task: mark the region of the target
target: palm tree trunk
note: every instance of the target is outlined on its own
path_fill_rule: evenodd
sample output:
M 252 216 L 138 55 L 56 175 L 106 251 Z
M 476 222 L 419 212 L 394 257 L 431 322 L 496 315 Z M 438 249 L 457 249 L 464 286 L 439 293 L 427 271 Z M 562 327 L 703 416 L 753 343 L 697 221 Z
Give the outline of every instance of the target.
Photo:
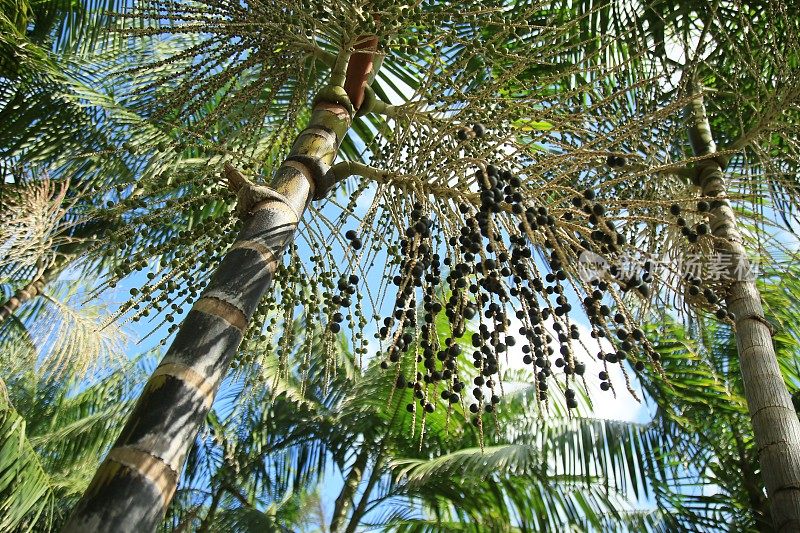
M 197 530 L 197 533 L 208 533 L 208 532 L 215 517 L 216 512 L 224 491 L 224 487 L 221 486 L 213 493 L 208 512 L 202 520 Z
M 369 458 L 369 448 L 368 443 L 364 442 L 345 481 L 344 485 L 339 495 L 336 500 L 330 524 L 330 529 L 331 533 L 337 533 L 342 525 L 348 509 L 357 488 L 360 483 Z
M 716 250 L 726 254 L 726 260 L 730 260 L 730 288 L 725 297 L 728 308 L 735 316 L 737 345 L 746 399 L 754 432 L 760 465 L 770 504 L 773 526 L 776 531 L 800 531 L 800 425 L 778 365 L 771 337 L 771 329 L 764 317 L 760 295 L 754 281 L 741 274 L 750 270 L 741 235 L 737 227 L 734 213 L 726 199 L 727 194 L 722 165 L 713 156 L 716 148 L 706 113 L 702 93 L 698 94 L 691 102 L 689 110 L 689 140 L 696 156 L 708 156 L 698 164 L 698 182 L 704 195 L 713 201 L 710 219 Z
M 309 125 L 298 136 L 287 159 L 279 168 L 270 188 L 241 184 L 241 176 L 228 168 L 228 177 L 235 186 L 241 186 L 239 209 L 244 216 L 244 225 L 234 244 L 222 260 L 206 290 L 187 315 L 166 355 L 147 383 L 119 438 L 99 468 L 65 528 L 69 532 L 151 532 L 158 527 L 175 492 L 187 453 L 214 399 L 216 392 L 241 341 L 248 324 L 262 296 L 271 285 L 272 277 L 282 252 L 294 235 L 300 218 L 312 196 L 324 195 L 323 177 L 350 125 L 353 110 L 342 88 L 327 87 L 317 96 Z
M 47 281 L 46 277 L 47 271 L 23 288 L 19 290 L 0 307 L 0 324 L 15 312 L 21 305 L 35 297 L 41 293 Z
M 45 286 L 57 278 L 73 259 L 86 252 L 91 244 L 90 236 L 106 228 L 105 222 L 95 220 L 87 223 L 78 228 L 73 234 L 74 242 L 61 245 L 55 249 L 56 259 L 33 280 L 26 286 L 19 290 L 0 307 L 0 324 L 14 313 L 20 306 L 36 297 L 41 295 Z
M 344 533 L 354 533 L 363 518 L 373 490 L 375 485 L 381 476 L 381 471 L 383 455 L 383 445 L 379 450 L 369 478 L 363 494 L 354 510 L 346 528 Z
M 19 290 L 0 307 L 0 324 L 14 313 L 20 306 L 38 296 L 42 294 L 45 286 L 59 276 L 69 262 L 71 255 L 61 255 L 48 267 L 43 270 L 39 275 L 26 286 Z

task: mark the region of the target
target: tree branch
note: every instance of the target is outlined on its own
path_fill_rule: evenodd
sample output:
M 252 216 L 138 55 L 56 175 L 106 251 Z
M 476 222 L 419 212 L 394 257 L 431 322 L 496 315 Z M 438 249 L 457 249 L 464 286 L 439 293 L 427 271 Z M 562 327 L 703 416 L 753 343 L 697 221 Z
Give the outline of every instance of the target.
M 224 486 L 220 485 L 217 491 L 214 492 L 212 496 L 212 500 L 210 504 L 208 512 L 202 520 L 197 530 L 197 533 L 207 533 L 216 513 L 222 494 L 225 490 Z
M 254 505 L 249 501 L 241 494 L 237 488 L 232 485 L 229 481 L 225 480 L 221 480 L 221 488 L 230 494 L 244 507 L 252 509 Z
M 381 100 L 374 92 L 371 88 L 367 87 L 364 93 L 364 102 L 359 113 L 361 115 L 368 113 L 373 113 L 385 116 L 391 118 L 404 118 L 408 117 L 425 118 L 430 118 L 429 113 L 418 110 L 426 103 L 422 101 L 415 101 L 407 102 L 401 105 L 394 105 Z
M 296 42 L 298 47 L 306 50 L 315 58 L 319 60 L 325 65 L 332 69 L 335 66 L 337 57 L 336 55 L 321 48 L 313 43 L 303 42 Z
M 343 161 L 332 166 L 326 175 L 325 182 L 332 185 L 350 176 L 357 175 L 373 181 L 402 187 L 407 186 L 417 187 L 437 198 L 452 198 L 469 202 L 475 205 L 480 205 L 479 193 L 465 192 L 453 187 L 435 185 L 421 180 L 414 176 L 391 173 L 385 170 L 354 161 Z
M 767 111 L 759 115 L 759 119 L 754 125 L 726 147 L 723 150 L 727 152 L 737 152 L 743 149 L 772 124 L 774 120 L 782 115 L 785 109 L 793 103 L 800 99 L 800 88 L 796 88 L 795 90 L 788 93 L 782 98 L 778 98 Z M 723 169 L 726 168 L 732 156 L 719 156 L 720 164 Z

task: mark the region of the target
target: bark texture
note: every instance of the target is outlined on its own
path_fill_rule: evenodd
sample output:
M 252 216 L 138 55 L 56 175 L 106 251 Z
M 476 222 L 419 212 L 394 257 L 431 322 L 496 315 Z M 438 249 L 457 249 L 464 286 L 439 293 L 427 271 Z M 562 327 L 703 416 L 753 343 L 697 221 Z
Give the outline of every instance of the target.
M 293 237 L 300 219 L 314 193 L 315 183 L 334 160 L 339 144 L 349 128 L 353 113 L 340 88 L 340 98 L 325 98 L 335 90 L 323 91 L 316 100 L 309 125 L 298 136 L 287 159 L 277 171 L 270 187 L 256 187 L 229 176 L 232 184 L 236 181 L 244 225 L 234 244 L 221 261 L 208 286 L 186 317 L 167 353 L 147 383 L 119 438 L 99 468 L 65 528 L 66 532 L 152 532 L 158 527 L 174 494 L 188 452 L 213 400 L 259 301 L 270 285 L 282 252 Z
M 710 156 L 698 164 L 698 181 L 704 196 L 712 198 L 710 224 L 717 252 L 724 253 L 730 267 L 730 289 L 725 298 L 728 308 L 735 316 L 737 345 L 745 393 L 756 442 L 758 456 L 771 510 L 773 526 L 776 531 L 800 531 L 800 423 L 780 371 L 773 346 L 770 326 L 765 319 L 759 292 L 753 280 L 741 275 L 750 268 L 733 210 L 726 199 L 727 193 L 722 164 L 715 158 L 716 148 L 706 113 L 702 94 L 692 100 L 689 111 L 690 126 L 689 137 L 695 156 Z

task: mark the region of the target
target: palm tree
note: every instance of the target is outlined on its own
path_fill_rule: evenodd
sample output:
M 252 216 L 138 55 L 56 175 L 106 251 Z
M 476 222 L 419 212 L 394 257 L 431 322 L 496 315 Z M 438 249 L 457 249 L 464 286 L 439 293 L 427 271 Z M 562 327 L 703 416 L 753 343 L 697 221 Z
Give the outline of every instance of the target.
M 676 517 L 686 528 L 721 529 L 743 531 L 774 531 L 764 480 L 757 475 L 759 469 L 758 442 L 749 419 L 745 385 L 739 362 L 736 333 L 731 326 L 709 322 L 697 324 L 690 330 L 666 317 L 660 333 L 662 340 L 657 347 L 664 369 L 671 377 L 671 386 L 659 377 L 644 380 L 644 388 L 657 407 L 651 439 L 662 451 L 654 456 L 660 466 L 648 471 L 656 493 L 656 500 L 663 511 Z M 798 314 L 798 288 L 795 280 L 796 266 L 765 270 L 760 289 L 770 326 L 775 329 L 774 343 L 778 363 L 784 380 L 796 391 L 800 382 L 796 355 L 798 347 L 797 334 L 793 327 Z
M 735 317 L 736 337 L 745 394 L 758 447 L 758 455 L 772 510 L 773 525 L 777 531 L 800 528 L 800 424 L 775 355 L 770 324 L 766 321 L 759 292 L 753 280 L 740 272 L 750 272 L 749 264 L 733 210 L 726 201 L 727 193 L 722 164 L 709 157 L 698 164 L 698 180 L 704 196 L 712 199 L 714 205 L 709 216 L 713 235 L 718 238 L 714 249 L 719 253 L 726 253 L 731 261 L 728 279 L 732 282 L 726 296 L 728 307 Z M 690 139 L 696 156 L 713 157 L 716 149 L 701 93 L 695 96 L 691 108 Z
M 572 285 L 596 320 L 595 331 L 613 339 L 627 331 L 604 318 L 603 296 L 618 302 L 632 288 L 644 297 L 655 293 L 647 282 L 628 287 L 634 278 L 595 289 L 575 279 L 573 267 L 584 249 L 615 259 L 620 252 L 657 249 L 670 228 L 661 222 L 668 207 L 662 189 L 644 178 L 652 172 L 682 177 L 686 168 L 665 148 L 675 129 L 667 118 L 672 108 L 651 97 L 646 106 L 627 106 L 631 92 L 617 89 L 616 72 L 599 75 L 592 68 L 611 47 L 601 43 L 586 54 L 575 36 L 588 18 L 553 15 L 538 5 L 495 6 L 431 5 L 407 10 L 397 6 L 378 6 L 380 21 L 351 4 L 335 4 L 312 12 L 302 5 L 261 5 L 248 12 L 233 4 L 209 2 L 198 9 L 178 5 L 162 11 L 131 14 L 131 21 L 149 17 L 151 26 L 125 28 L 136 47 L 156 51 L 139 76 L 138 64 L 119 72 L 120 55 L 97 58 L 96 78 L 105 81 L 103 69 L 117 70 L 115 87 L 130 91 L 119 99 L 97 90 L 92 99 L 117 112 L 107 122 L 118 130 L 165 131 L 180 161 L 201 159 L 215 169 L 227 161 L 256 172 L 280 166 L 272 190 L 251 183 L 230 165 L 225 172 L 238 196 L 243 229 L 235 241 L 229 223 L 220 219 L 231 200 L 208 169 L 192 178 L 186 168 L 178 178 L 167 172 L 137 172 L 135 183 L 113 184 L 98 195 L 113 194 L 115 212 L 127 214 L 126 225 L 108 236 L 109 249 L 128 255 L 111 275 L 109 285 L 146 264 L 148 256 L 174 254 L 168 264 L 158 265 L 163 277 L 144 286 L 123 309 L 139 317 L 191 299 L 196 304 L 135 413 L 136 432 L 125 431 L 112 455 L 125 466 L 106 466 L 96 482 L 78 514 L 107 511 L 95 498 L 103 481 L 119 483 L 105 497 L 129 490 L 140 511 L 106 502 L 115 514 L 130 511 L 127 524 L 131 528 L 141 511 L 152 529 L 169 500 L 189 445 L 240 342 L 262 336 L 262 323 L 247 320 L 279 306 L 291 317 L 297 302 L 338 325 L 336 306 L 350 298 L 333 299 L 336 275 L 361 273 L 400 233 L 419 234 L 420 212 L 436 224 L 434 234 L 457 242 L 431 242 L 461 268 L 448 280 L 455 291 L 460 283 L 535 291 L 521 306 L 532 311 L 526 321 L 548 314 L 565 315 L 568 305 L 559 300 L 562 280 Z M 275 279 L 281 284 L 280 299 L 263 296 L 275 267 L 314 186 L 317 197 L 337 181 L 353 188 L 342 217 L 333 222 L 317 208 L 303 231 L 316 260 L 308 279 L 322 282 L 328 290 L 322 299 L 299 290 L 302 266 L 294 257 Z M 338 264 L 328 239 L 355 213 L 359 196 L 375 195 L 359 226 L 367 251 L 353 245 L 346 265 Z M 362 59 L 372 57 L 373 35 L 377 35 L 382 61 L 351 133 L 367 147 L 362 152 L 345 143 L 341 152 L 350 159 L 325 172 L 345 134 L 362 86 L 371 79 Z M 180 231 L 165 230 L 162 240 L 141 245 L 137 228 L 159 229 L 183 217 L 203 220 Z M 469 225 L 493 210 L 492 223 L 481 229 L 491 242 L 477 251 L 454 237 L 472 235 Z M 536 381 L 566 389 L 578 382 L 580 364 L 567 355 L 567 374 L 556 380 L 542 370 Z M 388 273 L 409 279 L 415 268 L 399 256 L 408 256 L 408 247 L 391 249 Z M 449 308 L 456 332 L 460 312 L 490 304 L 462 293 Z M 293 151 L 291 144 L 313 94 L 319 95 L 311 129 L 302 130 Z M 521 268 L 525 276 L 558 280 L 534 289 L 501 273 Z M 158 167 L 167 148 L 153 136 L 143 160 Z M 175 32 L 200 35 L 173 38 L 163 57 L 150 35 Z M 491 165 L 509 173 L 508 193 L 485 178 Z M 157 412 L 146 403 L 170 392 L 164 419 L 144 418 Z M 205 255 L 176 256 L 200 235 L 206 238 Z M 545 266 L 523 254 L 528 245 L 547 254 Z M 518 92 L 530 72 L 538 77 L 534 91 Z M 603 164 L 624 156 L 634 160 L 622 170 Z M 214 266 L 218 271 L 202 298 L 195 300 Z M 645 339 L 638 356 L 642 365 L 653 352 Z M 356 308 L 353 326 L 362 330 L 367 317 Z M 586 109 L 572 111 L 575 98 L 590 99 Z M 312 137 L 318 139 L 310 154 L 298 153 Z M 272 222 L 286 225 L 285 231 L 269 234 Z M 654 139 L 641 139 L 640 131 L 659 131 Z M 391 348 L 382 355 L 387 366 L 394 362 Z M 633 326 L 636 320 L 622 308 L 622 319 Z M 388 294 L 383 284 L 378 290 L 379 302 Z M 404 339 L 402 323 L 392 341 Z M 639 238 L 642 223 L 651 231 Z M 485 402 L 472 400 L 480 413 Z M 429 408 L 412 401 L 412 410 Z M 480 254 L 480 269 L 470 263 Z M 129 482 L 137 478 L 142 494 Z M 688 202 L 692 194 L 673 198 Z M 487 311 L 496 315 L 497 301 Z
M 6 231 L 2 235 L 4 242 L 9 242 L 12 229 L 35 231 L 26 222 L 34 221 L 51 207 L 42 205 L 37 189 L 57 188 L 60 205 L 52 205 L 51 222 L 58 235 L 39 250 L 39 257 L 30 257 L 36 265 L 8 265 L 13 256 L 6 257 L 0 271 L 0 284 L 11 292 L 0 306 L 0 323 L 12 315 L 20 306 L 42 294 L 46 285 L 56 280 L 63 271 L 97 245 L 97 236 L 113 229 L 120 219 L 95 211 L 87 217 L 92 201 L 88 194 L 101 183 L 111 179 L 118 183 L 124 182 L 131 169 L 125 167 L 128 162 L 108 147 L 118 143 L 100 121 L 101 110 L 80 100 L 80 89 L 92 84 L 91 80 L 76 78 L 77 66 L 85 64 L 81 58 L 119 44 L 108 33 L 109 17 L 107 11 L 119 8 L 118 3 L 72 2 L 22 2 L 4 4 L 4 12 L 0 20 L 4 30 L 0 53 L 0 167 L 3 176 L 0 187 Z M 86 273 L 109 266 L 106 261 L 86 269 Z M 39 198 L 40 204 L 23 201 Z M 29 209 L 26 214 L 20 216 L 19 209 Z
M 765 174 L 754 179 L 756 194 L 774 199 L 785 221 L 789 219 L 796 201 L 795 185 L 791 170 L 798 164 L 791 150 L 779 155 L 771 147 L 778 137 L 797 126 L 796 113 L 783 114 L 778 110 L 797 103 L 800 94 L 792 80 L 790 64 L 796 60 L 798 47 L 790 45 L 776 54 L 765 42 L 790 42 L 797 31 L 796 21 L 785 15 L 779 4 L 767 2 L 754 5 L 734 5 L 731 10 L 716 5 L 700 23 L 692 23 L 683 13 L 666 16 L 667 27 L 689 38 L 700 35 L 700 42 L 686 56 L 683 75 L 687 85 L 681 88 L 690 94 L 687 109 L 688 135 L 693 154 L 697 158 L 695 182 L 711 206 L 708 218 L 714 241 L 713 253 L 728 258 L 726 301 L 736 323 L 736 334 L 747 401 L 757 442 L 762 473 L 771 503 L 773 527 L 777 530 L 800 528 L 800 462 L 800 426 L 775 355 L 770 327 L 764 316 L 759 292 L 751 277 L 742 274 L 751 271 L 741 230 L 728 200 L 732 193 L 727 182 L 731 173 Z M 720 36 L 742 36 L 755 53 L 746 48 L 722 49 Z M 761 113 L 754 113 L 741 100 L 746 96 L 767 102 Z M 710 122 L 703 85 L 706 79 L 710 85 L 715 118 Z M 757 65 L 763 74 L 750 77 L 742 74 L 741 65 Z M 718 153 L 714 136 L 725 140 Z M 657 4 L 653 12 L 665 7 Z M 713 37 L 705 41 L 706 33 Z
M 688 109 L 683 127 L 691 142 L 685 143 L 685 135 L 673 135 L 671 149 L 676 159 L 691 159 L 686 177 L 700 189 L 701 203 L 712 207 L 705 221 L 715 241 L 703 253 L 709 258 L 724 257 L 728 266 L 723 297 L 738 326 L 741 355 L 749 364 L 742 364 L 753 422 L 763 458 L 762 469 L 769 495 L 776 494 L 773 519 L 775 529 L 800 527 L 800 466 L 794 458 L 800 456 L 800 431 L 785 384 L 778 369 L 768 328 L 755 284 L 740 275 L 751 270 L 745 251 L 762 253 L 759 240 L 744 240 L 748 222 L 738 224 L 728 198 L 764 213 L 768 201 L 773 202 L 764 218 L 781 220 L 791 228 L 797 203 L 797 152 L 783 141 L 793 136 L 798 126 L 796 108 L 799 96 L 793 72 L 798 57 L 796 21 L 780 2 L 730 3 L 725 2 L 699 3 L 648 2 L 639 10 L 632 10 L 625 2 L 595 3 L 590 0 L 578 3 L 579 11 L 593 14 L 581 29 L 588 43 L 613 37 L 620 45 L 603 60 L 612 65 L 635 61 L 642 67 L 626 77 L 632 87 L 636 76 L 655 76 L 663 80 L 649 99 Z M 662 194 L 669 195 L 682 188 L 664 180 Z M 749 102 L 763 102 L 757 111 Z M 637 98 L 635 89 L 629 98 Z
M 269 286 L 281 253 L 292 238 L 300 219 L 313 195 L 322 196 L 326 190 L 325 176 L 349 127 L 355 111 L 353 103 L 362 101 L 368 74 L 372 69 L 371 60 L 364 65 L 349 61 L 351 46 L 368 50 L 354 38 L 336 57 L 329 84 L 317 94 L 309 124 L 297 137 L 290 152 L 269 187 L 254 185 L 231 166 L 225 166 L 230 188 L 238 195 L 237 209 L 244 222 L 236 241 L 221 262 L 211 282 L 182 325 L 173 344 L 146 387 L 126 427 L 90 486 L 66 530 L 78 530 L 100 526 L 123 530 L 153 529 L 161 519 L 174 492 L 193 436 L 204 419 L 224 375 L 262 296 Z

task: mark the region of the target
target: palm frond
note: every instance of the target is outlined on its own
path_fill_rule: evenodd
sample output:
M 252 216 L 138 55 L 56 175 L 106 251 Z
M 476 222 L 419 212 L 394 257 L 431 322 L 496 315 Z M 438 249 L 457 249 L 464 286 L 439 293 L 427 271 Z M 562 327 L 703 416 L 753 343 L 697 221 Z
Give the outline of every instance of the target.
M 39 455 L 29 441 L 26 429 L 26 421 L 10 405 L 4 398 L 0 404 L 0 511 L 0 529 L 7 530 L 32 531 L 38 522 L 48 527 L 52 517 L 55 497 L 48 474 L 42 466 Z

